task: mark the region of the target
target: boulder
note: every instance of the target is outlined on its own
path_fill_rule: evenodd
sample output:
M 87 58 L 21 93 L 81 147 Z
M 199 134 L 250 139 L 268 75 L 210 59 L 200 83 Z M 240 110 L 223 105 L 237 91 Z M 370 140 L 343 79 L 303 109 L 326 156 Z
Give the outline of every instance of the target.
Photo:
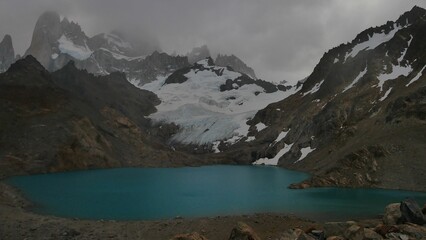
M 329 222 L 325 223 L 324 228 L 325 236 L 338 236 L 343 234 L 343 232 L 351 226 L 355 224 L 355 222 L 349 221 L 347 222 Z
M 297 229 L 293 229 L 289 230 L 282 235 L 281 236 L 279 239 L 280 240 L 317 240 L 317 238 L 308 234 L 306 234 L 303 230 L 296 228 Z
M 368 228 L 364 228 L 364 240 L 380 240 L 384 238 L 379 234 L 377 233 L 373 230 Z
M 411 237 L 411 238 L 418 239 L 426 239 L 426 228 L 425 226 L 421 226 L 414 224 L 402 224 L 404 225 L 399 225 L 400 231 L 402 233 Z
M 394 225 L 398 223 L 401 217 L 400 203 L 393 203 L 386 206 L 385 211 L 383 218 L 383 223 L 386 225 Z
M 399 228 L 395 226 L 392 226 L 380 224 L 381 225 L 376 226 L 374 230 L 375 232 L 379 234 L 383 237 L 384 237 L 389 233 L 391 233 L 400 232 Z
M 345 238 L 341 236 L 331 236 L 326 239 L 327 240 L 345 240 Z
M 416 224 L 421 225 L 426 224 L 426 220 L 424 214 L 423 214 L 421 209 L 415 200 L 411 199 L 406 199 L 402 201 L 400 206 L 401 214 L 402 215 L 401 220 L 403 223 L 407 222 Z
M 180 234 L 173 237 L 172 240 L 207 240 L 207 238 L 203 236 L 196 232 L 192 232 L 194 233 L 184 234 Z
M 233 228 L 231 234 L 229 238 L 229 240 L 260 240 L 260 238 L 254 231 L 251 227 L 246 224 L 242 222 L 238 222 L 236 227 Z
M 346 239 L 357 240 L 363 240 L 364 238 L 364 228 L 360 226 L 356 225 L 352 225 L 344 231 L 344 236 Z

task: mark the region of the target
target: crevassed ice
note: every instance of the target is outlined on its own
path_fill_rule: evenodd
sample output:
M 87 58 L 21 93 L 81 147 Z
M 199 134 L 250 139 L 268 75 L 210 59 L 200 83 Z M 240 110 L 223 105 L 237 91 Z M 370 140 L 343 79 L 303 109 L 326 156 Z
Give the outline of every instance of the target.
M 244 85 L 237 89 L 221 92 L 220 85 L 225 84 L 226 80 L 238 78 L 241 74 L 236 72 L 230 71 L 225 68 L 209 66 L 206 60 L 202 60 L 196 63 L 204 65 L 207 69 L 200 71 L 192 70 L 184 76 L 188 78 L 185 82 L 178 84 L 164 84 L 166 77 L 162 77 L 153 82 L 144 85 L 141 88 L 151 91 L 157 94 L 161 100 L 161 104 L 157 106 L 157 112 L 148 116 L 156 122 L 161 122 L 174 123 L 180 126 L 180 130 L 173 138 L 172 140 L 187 144 L 206 144 L 215 142 L 221 140 L 226 140 L 226 142 L 232 144 L 247 136 L 249 127 L 246 123 L 249 119 L 253 118 L 257 111 L 266 107 L 268 104 L 282 100 L 296 92 L 294 88 L 285 92 L 279 91 L 267 94 L 262 91 L 264 89 L 254 84 Z M 209 69 L 223 71 L 221 76 L 219 76 Z

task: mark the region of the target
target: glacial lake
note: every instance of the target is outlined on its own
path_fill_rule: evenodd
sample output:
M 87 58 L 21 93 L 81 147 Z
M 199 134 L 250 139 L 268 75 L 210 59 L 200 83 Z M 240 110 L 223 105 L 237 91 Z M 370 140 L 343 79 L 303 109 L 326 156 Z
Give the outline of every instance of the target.
M 421 204 L 426 203 L 426 193 L 403 191 L 366 189 L 319 188 L 315 189 L 293 190 L 286 188 L 289 184 L 309 178 L 306 174 L 275 167 L 257 166 L 228 166 L 221 165 L 217 166 L 173 168 L 131 168 L 83 171 L 15 177 L 8 179 L 6 182 L 22 191 L 25 197 L 35 203 L 34 212 L 58 216 L 88 219 L 145 220 L 171 219 L 177 216 L 186 217 L 200 217 L 234 215 L 258 213 L 286 213 L 318 220 L 346 220 L 353 218 L 374 217 L 383 213 L 386 205 L 393 202 L 398 202 L 407 197 L 412 197 Z

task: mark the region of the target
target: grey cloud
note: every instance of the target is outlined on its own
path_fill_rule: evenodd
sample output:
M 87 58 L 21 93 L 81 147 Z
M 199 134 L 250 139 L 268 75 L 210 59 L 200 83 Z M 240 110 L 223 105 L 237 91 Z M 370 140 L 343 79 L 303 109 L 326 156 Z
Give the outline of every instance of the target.
M 167 52 L 185 53 L 193 47 L 206 43 L 213 53 L 235 54 L 256 70 L 258 76 L 266 80 L 279 81 L 284 79 L 294 81 L 304 78 L 311 72 L 323 54 L 329 49 L 342 43 L 350 41 L 361 31 L 371 26 L 376 26 L 395 19 L 401 14 L 416 5 L 426 8 L 426 3 L 422 0 L 299 0 L 217 0 L 213 1 L 205 0 L 49 0 L 0 0 L 0 37 L 5 34 L 12 35 L 17 52 L 23 53 L 30 43 L 33 28 L 39 15 L 46 10 L 54 10 L 80 23 L 84 31 L 90 36 L 118 28 L 125 28 L 150 41 L 158 40 L 162 49 Z

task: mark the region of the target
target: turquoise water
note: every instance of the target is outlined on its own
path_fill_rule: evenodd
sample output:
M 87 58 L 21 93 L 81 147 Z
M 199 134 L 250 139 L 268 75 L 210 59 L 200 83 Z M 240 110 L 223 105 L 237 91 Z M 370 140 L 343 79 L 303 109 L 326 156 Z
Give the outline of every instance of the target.
M 412 197 L 422 204 L 426 202 L 426 193 L 370 189 L 350 189 L 328 188 L 297 190 L 291 190 L 286 187 L 291 183 L 298 182 L 307 178 L 306 174 L 274 167 L 252 166 L 208 166 L 192 168 L 135 168 L 83 171 L 53 174 L 12 177 L 7 182 L 23 191 L 24 195 L 35 203 L 35 212 L 59 216 L 89 219 L 144 220 L 166 219 L 178 216 L 187 217 L 197 217 L 259 213 L 263 212 L 284 213 L 324 220 L 332 220 L 375 216 L 382 213 L 387 203 L 398 202 L 407 197 Z

